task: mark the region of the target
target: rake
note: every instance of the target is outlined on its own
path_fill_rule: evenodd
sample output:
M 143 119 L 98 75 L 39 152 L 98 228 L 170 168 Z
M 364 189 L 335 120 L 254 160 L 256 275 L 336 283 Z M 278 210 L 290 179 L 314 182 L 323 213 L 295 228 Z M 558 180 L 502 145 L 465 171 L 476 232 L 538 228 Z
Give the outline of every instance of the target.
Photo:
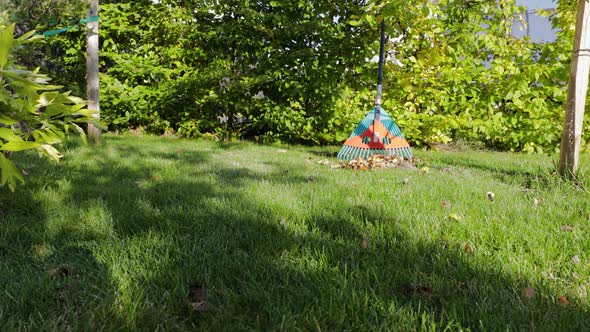
M 337 156 L 338 159 L 347 160 L 362 158 L 366 159 L 373 155 L 384 155 L 382 156 L 395 155 L 411 159 L 413 155 L 409 145 L 399 128 L 391 117 L 385 110 L 381 108 L 382 96 L 382 88 L 384 57 L 385 31 L 385 22 L 383 18 L 381 22 L 381 29 L 379 63 L 377 89 L 377 96 L 375 106 L 365 117 L 359 124 L 344 144 Z

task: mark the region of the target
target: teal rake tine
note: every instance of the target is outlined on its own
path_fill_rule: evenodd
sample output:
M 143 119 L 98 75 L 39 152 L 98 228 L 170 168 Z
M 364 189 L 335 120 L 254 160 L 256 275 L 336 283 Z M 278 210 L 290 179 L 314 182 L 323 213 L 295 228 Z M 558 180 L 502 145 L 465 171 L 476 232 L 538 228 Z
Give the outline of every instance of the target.
M 344 159 L 344 157 L 348 152 L 348 148 L 349 147 L 345 146 L 338 152 L 337 157 L 339 159 Z

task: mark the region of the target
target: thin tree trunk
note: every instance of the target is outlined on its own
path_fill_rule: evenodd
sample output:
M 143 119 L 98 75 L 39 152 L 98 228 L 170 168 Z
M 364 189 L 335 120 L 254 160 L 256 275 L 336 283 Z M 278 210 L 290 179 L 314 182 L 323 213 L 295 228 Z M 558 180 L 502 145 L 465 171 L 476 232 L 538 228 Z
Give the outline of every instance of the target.
M 560 174 L 569 178 L 577 176 L 582 129 L 590 66 L 590 5 L 587 0 L 578 0 L 576 27 L 574 45 L 568 88 L 568 92 L 561 146 L 559 169 Z
M 99 89 L 99 24 L 98 19 L 87 23 L 88 30 L 87 35 L 87 87 L 88 109 L 98 112 L 92 116 L 98 119 L 100 118 Z M 100 129 L 89 123 L 88 128 L 88 137 L 91 142 L 98 144 L 100 140 Z M 88 18 L 95 16 L 98 16 L 98 0 L 88 0 L 90 7 L 87 13 Z

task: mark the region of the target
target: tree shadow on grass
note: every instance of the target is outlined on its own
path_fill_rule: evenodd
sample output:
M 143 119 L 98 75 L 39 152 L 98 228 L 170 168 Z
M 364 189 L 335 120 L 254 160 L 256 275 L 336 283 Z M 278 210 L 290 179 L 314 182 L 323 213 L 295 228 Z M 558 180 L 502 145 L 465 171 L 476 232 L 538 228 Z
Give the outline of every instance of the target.
M 461 155 L 456 155 L 452 153 L 441 153 L 432 160 L 435 164 L 440 164 L 482 171 L 492 176 L 502 182 L 511 185 L 518 185 L 525 189 L 544 188 L 552 186 L 561 180 L 556 171 L 555 164 L 530 166 L 526 163 L 520 165 L 516 159 L 509 162 L 501 163 L 493 160 L 491 161 L 481 160 L 477 158 Z M 489 152 L 488 156 L 493 156 Z
M 317 198 L 307 216 L 291 221 L 251 193 L 241 190 L 246 184 L 258 181 L 272 184 L 295 183 L 310 185 L 297 172 L 265 174 L 215 163 L 204 153 L 192 153 L 192 160 L 161 152 L 156 158 L 173 161 L 175 166 L 184 169 L 194 162 L 213 163 L 212 169 L 191 169 L 190 180 L 165 177 L 167 163 L 146 168 L 123 163 L 121 159 L 99 151 L 99 167 L 69 169 L 69 165 L 63 165 L 71 183 L 68 205 L 84 212 L 98 204 L 112 220 L 113 234 L 103 239 L 93 238 L 95 245 L 107 256 L 101 260 L 107 272 L 99 272 L 98 280 L 87 280 L 90 289 L 101 289 L 110 284 L 104 273 L 110 274 L 118 291 L 116 301 L 106 301 L 119 316 L 110 326 L 118 324 L 133 329 L 275 330 L 408 330 L 451 327 L 478 330 L 523 330 L 527 329 L 574 330 L 590 325 L 590 316 L 586 310 L 574 305 L 561 307 L 542 285 L 531 285 L 501 272 L 497 266 L 476 263 L 472 254 L 453 244 L 425 240 L 405 231 L 401 225 L 411 225 L 413 221 L 375 213 L 373 206 L 359 207 L 345 202 L 335 207 L 329 198 Z M 187 299 L 188 285 L 195 283 L 206 285 L 208 309 L 205 313 L 192 312 Z M 125 147 L 125 156 L 138 162 L 158 152 Z M 525 286 L 536 287 L 538 295 L 530 300 L 523 299 L 519 291 Z M 60 243 L 76 241 L 76 233 L 62 233 Z
M 47 229 L 47 220 L 46 209 L 34 194 L 36 185 L 29 183 L 12 194 L 4 190 L 0 192 L 0 205 L 2 209 L 0 221 L 0 297 L 0 330 L 97 330 L 103 328 L 106 322 L 112 326 L 123 326 L 117 314 L 113 311 L 115 295 L 105 266 L 97 261 L 90 250 L 76 243 L 76 237 L 64 230 L 53 232 Z

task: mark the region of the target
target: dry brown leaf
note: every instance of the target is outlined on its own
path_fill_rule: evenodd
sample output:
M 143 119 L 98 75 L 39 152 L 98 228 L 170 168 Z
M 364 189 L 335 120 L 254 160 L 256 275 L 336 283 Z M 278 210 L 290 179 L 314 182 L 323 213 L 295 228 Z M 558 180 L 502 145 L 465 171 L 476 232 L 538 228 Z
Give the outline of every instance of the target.
M 571 232 L 573 231 L 573 227 L 568 225 L 564 225 L 560 227 L 560 231 L 565 232 Z
M 560 295 L 557 300 L 557 303 L 562 306 L 567 306 L 571 304 L 569 300 L 563 295 Z
M 66 297 L 66 293 L 68 289 L 69 288 L 66 285 L 56 288 L 56 292 L 54 296 L 57 301 L 61 303 L 62 303 L 65 301 Z
M 532 287 L 527 287 L 522 289 L 522 298 L 526 300 L 531 300 L 535 297 L 536 293 L 536 289 Z
M 408 285 L 402 285 L 400 288 L 401 293 L 407 296 L 418 296 L 427 298 L 431 298 L 433 293 L 433 288 L 428 286 L 410 284 Z
M 368 249 L 369 245 L 369 239 L 368 237 L 364 237 L 361 243 L 361 247 L 364 249 Z
M 188 298 L 190 306 L 194 312 L 203 313 L 207 311 L 208 307 L 206 300 L 206 289 L 204 285 L 196 284 L 190 284 L 189 287 Z
M 442 208 L 447 209 L 452 207 L 452 204 L 450 202 L 446 201 L 442 201 L 440 204 Z
M 332 162 L 326 159 L 318 161 L 318 163 L 327 166 L 329 166 L 334 169 L 342 168 L 356 170 L 367 170 L 377 168 L 410 168 L 415 169 L 416 167 L 411 163 L 418 163 L 421 161 L 417 158 L 407 159 L 394 155 L 389 155 L 385 156 L 381 155 L 372 155 L 366 159 L 359 157 L 353 160 L 348 161 Z
M 469 254 L 473 254 L 475 251 L 475 250 L 468 242 L 464 242 L 462 246 L 463 251 Z
M 71 268 L 65 266 L 61 266 L 56 268 L 55 268 L 48 271 L 49 276 L 54 277 L 65 277 L 71 275 Z

